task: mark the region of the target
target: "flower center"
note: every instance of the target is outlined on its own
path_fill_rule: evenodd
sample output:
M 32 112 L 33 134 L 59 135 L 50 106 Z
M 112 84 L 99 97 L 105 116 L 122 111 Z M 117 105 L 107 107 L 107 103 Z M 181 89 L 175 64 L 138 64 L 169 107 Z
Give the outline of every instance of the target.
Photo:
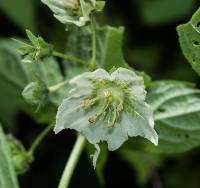
M 129 105 L 130 101 L 131 101 L 130 96 L 129 87 L 129 83 L 123 82 L 123 83 L 115 81 L 105 80 L 92 80 L 93 85 L 93 89 L 90 95 L 85 98 L 84 98 L 79 107 L 84 109 L 85 111 L 92 110 L 95 108 L 98 108 L 97 113 L 93 116 L 88 119 L 88 120 L 90 124 L 94 124 L 101 118 L 107 121 L 107 127 L 110 128 L 114 127 L 115 124 L 120 117 L 122 112 L 125 110 L 125 106 Z M 125 104 L 125 101 L 129 101 L 127 102 Z

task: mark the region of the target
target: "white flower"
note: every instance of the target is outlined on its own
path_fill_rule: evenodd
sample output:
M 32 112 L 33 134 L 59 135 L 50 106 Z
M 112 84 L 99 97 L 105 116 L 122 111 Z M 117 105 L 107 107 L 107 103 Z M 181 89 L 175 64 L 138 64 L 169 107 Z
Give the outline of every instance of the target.
M 102 69 L 99 69 L 93 72 L 87 72 L 73 78 L 70 83 L 73 87 L 69 94 L 69 97 L 63 101 L 58 110 L 56 121 L 55 132 L 57 133 L 66 128 L 77 130 L 85 136 L 91 144 L 97 144 L 103 141 L 107 141 L 109 150 L 116 150 L 129 138 L 127 137 L 141 136 L 146 138 L 156 145 L 158 144 L 158 136 L 154 129 L 153 111 L 145 101 L 146 92 L 144 86 L 143 78 L 136 75 L 134 72 L 124 68 L 119 68 L 111 74 Z
M 54 15 L 61 23 L 66 24 L 74 24 L 78 26 L 84 26 L 90 19 L 90 17 L 89 17 L 92 11 L 98 11 L 102 9 L 103 9 L 105 3 L 104 1 L 88 0 L 40 0 L 49 7 L 54 13 Z

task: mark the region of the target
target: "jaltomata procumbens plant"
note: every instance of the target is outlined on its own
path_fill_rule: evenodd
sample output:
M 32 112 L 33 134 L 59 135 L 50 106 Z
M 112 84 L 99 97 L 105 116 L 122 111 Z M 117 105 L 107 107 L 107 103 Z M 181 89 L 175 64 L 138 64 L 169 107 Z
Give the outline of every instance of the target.
M 193 115 L 197 120 L 200 109 L 200 91 L 192 84 L 184 82 L 172 81 L 162 81 L 152 82 L 149 76 L 143 72 L 138 71 L 128 65 L 125 60 L 121 49 L 124 27 L 117 28 L 109 26 L 99 26 L 96 20 L 96 18 L 103 9 L 106 4 L 104 1 L 92 0 L 41 0 L 53 13 L 56 19 L 66 26 L 66 33 L 71 31 L 72 35 L 69 39 L 69 53 L 64 53 L 57 51 L 53 45 L 48 43 L 41 37 L 34 35 L 31 31 L 26 30 L 28 41 L 17 40 L 18 49 L 21 55 L 21 62 L 28 76 L 28 82 L 22 91 L 22 95 L 26 102 L 33 107 L 36 115 L 44 109 L 50 106 L 56 110 L 57 115 L 53 109 L 54 118 L 49 121 L 49 125 L 36 139 L 27 152 L 18 140 L 5 135 L 0 128 L 0 133 L 2 135 L 0 144 L 5 142 L 6 148 L 9 148 L 12 163 L 13 173 L 21 174 L 26 172 L 30 164 L 34 159 L 34 153 L 39 144 L 49 132 L 53 130 L 57 134 L 64 129 L 73 129 L 77 135 L 77 140 L 65 167 L 58 188 L 67 188 L 77 163 L 83 150 L 91 146 L 94 148 L 94 153 L 90 153 L 92 158 L 92 163 L 95 170 L 98 165 L 98 160 L 102 149 L 113 151 L 123 147 L 125 142 L 130 141 L 129 145 L 134 143 L 133 137 L 141 137 L 140 141 L 143 145 L 143 149 L 147 152 L 153 151 L 167 153 L 172 153 L 186 151 L 200 145 L 200 139 L 196 138 L 200 135 L 200 126 L 195 122 L 189 127 L 188 123 Z M 189 23 L 178 27 L 178 32 L 180 39 L 181 46 L 186 57 L 192 65 L 195 70 L 199 73 L 198 56 L 200 33 L 199 28 L 200 16 L 199 9 Z M 66 77 L 62 75 L 58 68 L 58 64 L 56 59 L 62 59 L 67 66 Z M 49 77 L 46 68 L 48 65 L 53 67 L 50 75 L 54 75 L 56 79 Z M 17 187 L 16 181 L 14 186 Z

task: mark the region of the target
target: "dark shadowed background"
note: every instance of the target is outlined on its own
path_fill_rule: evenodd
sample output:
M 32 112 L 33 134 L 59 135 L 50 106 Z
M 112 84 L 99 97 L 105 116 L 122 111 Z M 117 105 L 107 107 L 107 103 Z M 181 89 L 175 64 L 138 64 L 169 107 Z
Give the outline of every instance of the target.
M 126 61 L 134 68 L 144 71 L 151 76 L 153 80 L 167 79 L 189 81 L 199 83 L 199 79 L 197 75 L 191 68 L 182 54 L 178 41 L 176 30 L 177 25 L 187 22 L 199 6 L 198 0 L 107 0 L 105 11 L 99 15 L 99 22 L 102 24 L 108 24 L 114 26 L 125 26 L 125 32 L 123 50 Z M 143 187 L 154 188 L 200 188 L 200 165 L 199 161 L 200 155 L 200 149 L 197 148 L 189 152 L 173 155 L 162 155 L 150 156 L 144 152 L 139 151 L 128 154 L 130 157 L 125 157 L 116 152 L 109 152 L 108 160 L 103 172 L 104 172 L 105 183 L 103 187 L 112 188 L 122 187 L 131 188 L 139 188 Z M 51 11 L 38 0 L 0 0 L 0 42 L 3 39 L 17 37 L 25 38 L 25 29 L 28 29 L 39 35 L 43 36 L 46 40 L 53 44 L 61 51 L 65 51 L 66 43 L 68 34 L 65 30 L 65 27 L 54 18 Z M 73 131 L 64 131 L 57 136 L 52 133 L 50 133 L 36 153 L 35 160 L 26 174 L 19 177 L 22 188 L 55 188 L 75 140 L 75 135 Z M 35 137 L 45 126 L 35 122 L 32 118 L 17 107 L 17 101 L 22 96 L 19 94 L 15 97 L 9 93 L 9 84 L 5 85 L 5 81 L 0 81 L 0 122 L 2 122 L 6 131 L 11 131 L 28 148 Z M 89 188 L 99 187 L 99 181 L 88 159 L 86 152 L 84 152 L 74 174 L 70 188 L 84 187 Z M 3 72 L 10 77 L 10 72 Z M 0 80 L 2 73 L 0 69 Z

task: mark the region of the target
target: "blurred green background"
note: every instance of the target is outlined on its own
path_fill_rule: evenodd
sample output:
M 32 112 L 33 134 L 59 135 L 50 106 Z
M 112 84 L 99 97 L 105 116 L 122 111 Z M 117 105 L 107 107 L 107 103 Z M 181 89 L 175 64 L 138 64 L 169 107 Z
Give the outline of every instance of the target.
M 182 53 L 179 45 L 176 30 L 177 25 L 187 22 L 200 5 L 199 0 L 107 0 L 105 11 L 99 15 L 98 19 L 100 24 L 108 24 L 114 26 L 125 26 L 125 32 L 123 50 L 126 61 L 134 68 L 144 71 L 151 76 L 153 80 L 158 80 L 162 79 L 188 81 L 199 83 L 199 78 L 187 62 Z M 199 161 L 200 155 L 199 147 L 189 152 L 173 155 L 163 155 L 149 154 L 140 150 L 132 151 L 127 151 L 122 149 L 121 151 L 108 153 L 108 160 L 103 172 L 105 180 L 103 187 L 114 188 L 120 187 L 135 188 L 146 187 L 151 188 L 200 188 L 200 165 Z M 65 51 L 68 34 L 65 30 L 65 26 L 59 23 L 53 16 L 50 10 L 38 0 L 0 0 L 0 49 L 2 45 L 13 45 L 8 41 L 14 37 L 25 37 L 25 29 L 28 29 L 42 36 L 48 41 L 53 44 L 61 51 Z M 19 84 L 21 73 L 11 62 L 15 62 L 20 60 L 8 54 L 3 56 L 1 52 L 0 59 L 0 120 L 7 132 L 11 132 L 24 143 L 25 147 L 29 147 L 33 139 L 44 127 L 42 123 L 39 124 L 21 109 L 19 104 L 22 103 L 21 90 L 9 81 L 15 79 L 15 75 L 18 75 L 19 80 L 15 80 L 15 84 Z M 57 184 L 63 168 L 75 140 L 75 134 L 71 131 L 64 131 L 56 137 L 52 132 L 47 138 L 36 153 L 35 160 L 26 174 L 19 177 L 20 183 L 22 188 L 38 188 L 42 187 L 55 188 Z M 85 152 L 82 156 L 73 177 L 70 187 L 83 187 L 92 188 L 100 187 L 99 180 L 89 161 Z

